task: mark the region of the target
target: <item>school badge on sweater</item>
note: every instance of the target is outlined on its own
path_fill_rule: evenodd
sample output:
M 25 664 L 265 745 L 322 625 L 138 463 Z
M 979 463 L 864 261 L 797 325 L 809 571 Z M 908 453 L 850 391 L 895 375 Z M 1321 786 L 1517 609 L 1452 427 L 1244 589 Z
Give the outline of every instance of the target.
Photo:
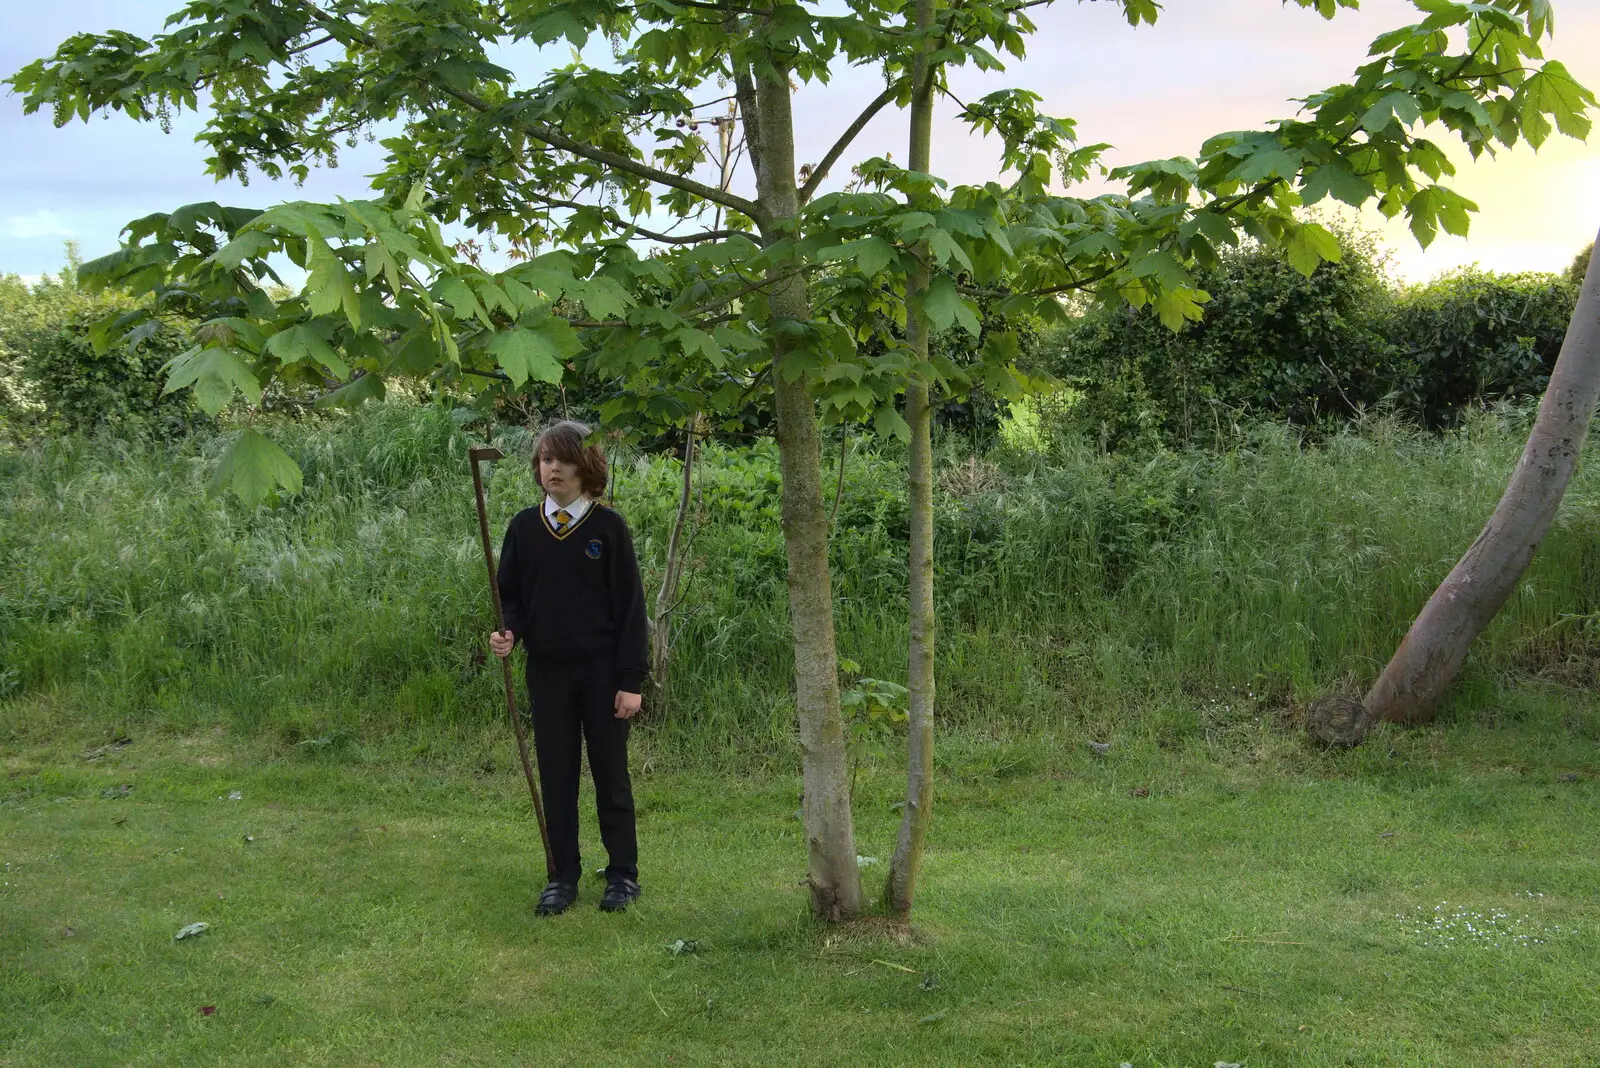
M 585 547 L 585 553 L 590 559 L 599 560 L 602 555 L 602 543 L 600 539 L 596 538 L 588 541 Z

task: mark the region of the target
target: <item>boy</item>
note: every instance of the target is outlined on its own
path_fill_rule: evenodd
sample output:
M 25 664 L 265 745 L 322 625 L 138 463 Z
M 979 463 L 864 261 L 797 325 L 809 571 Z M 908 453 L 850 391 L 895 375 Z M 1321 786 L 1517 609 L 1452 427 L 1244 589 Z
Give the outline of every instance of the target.
M 544 504 L 519 511 L 508 527 L 497 572 L 507 630 L 490 635 L 491 651 L 507 657 L 518 640 L 525 645 L 534 739 L 556 877 L 540 893 L 537 915 L 560 915 L 576 900 L 581 872 L 578 836 L 578 781 L 581 768 L 580 737 L 587 744 L 602 840 L 610 857 L 600 909 L 623 912 L 639 894 L 634 806 L 627 764 L 627 741 L 631 718 L 640 709 L 642 685 L 647 672 L 647 636 L 642 582 L 627 525 L 619 514 L 597 502 L 607 483 L 607 462 L 599 447 L 583 445 L 590 432 L 585 424 L 563 420 L 540 434 L 532 453 L 536 477 L 545 494 Z

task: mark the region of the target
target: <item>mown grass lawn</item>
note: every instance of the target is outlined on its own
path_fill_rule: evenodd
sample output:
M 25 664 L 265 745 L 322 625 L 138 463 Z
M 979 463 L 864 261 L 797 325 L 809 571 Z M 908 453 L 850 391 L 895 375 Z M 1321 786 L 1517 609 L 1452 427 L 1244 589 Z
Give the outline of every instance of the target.
M 1369 1065 L 1593 1064 L 1600 1052 L 1600 789 L 1593 700 L 1524 696 L 1513 723 L 1382 733 L 1355 753 L 1324 755 L 1266 726 L 1254 740 L 1162 746 L 1133 733 L 1099 758 L 1077 737 L 949 737 L 914 935 L 900 937 L 879 922 L 832 930 L 807 919 L 795 774 L 742 757 L 722 769 L 713 753 L 667 761 L 665 742 L 642 736 L 636 759 L 646 897 L 624 917 L 597 913 L 598 883 L 586 884 L 576 912 L 543 921 L 531 915 L 542 867 L 525 790 L 498 738 L 483 743 L 497 764 L 410 762 L 337 746 L 269 750 L 219 733 L 143 738 L 86 758 L 93 736 L 13 747 L 0 794 L 0 1065 L 646 1064 Z M 888 766 L 863 776 L 856 800 L 863 853 L 886 859 L 895 825 L 896 776 Z M 586 806 L 586 861 L 602 862 Z M 173 934 L 198 920 L 210 931 L 179 942 Z M 876 891 L 883 866 L 863 868 Z

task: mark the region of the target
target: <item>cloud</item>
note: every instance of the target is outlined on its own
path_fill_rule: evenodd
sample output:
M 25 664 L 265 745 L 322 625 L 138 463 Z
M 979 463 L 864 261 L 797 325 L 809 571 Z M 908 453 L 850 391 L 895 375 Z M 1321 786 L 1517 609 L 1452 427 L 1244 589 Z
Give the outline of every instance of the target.
M 25 215 L 14 215 L 7 218 L 5 225 L 5 236 L 19 240 L 24 240 L 54 237 L 72 237 L 74 232 L 65 226 L 55 212 L 47 209 L 41 209 Z

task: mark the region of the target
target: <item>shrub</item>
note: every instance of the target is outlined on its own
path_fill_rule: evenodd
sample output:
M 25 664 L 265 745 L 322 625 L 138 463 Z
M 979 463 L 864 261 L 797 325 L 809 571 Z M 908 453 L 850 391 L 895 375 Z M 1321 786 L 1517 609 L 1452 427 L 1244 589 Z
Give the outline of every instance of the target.
M 165 376 L 161 367 L 191 344 L 185 331 L 164 325 L 136 345 L 118 347 L 104 354 L 96 353 L 87 336 L 89 325 L 113 311 L 130 306 L 126 299 L 111 295 L 92 296 L 78 289 L 72 265 L 59 276 L 28 286 L 15 276 L 0 277 L 0 423 L 15 437 L 43 431 L 105 431 L 122 436 L 172 438 L 205 421 L 188 391 L 162 397 Z
M 1197 284 L 1212 296 L 1203 319 L 1175 333 L 1164 328 L 1150 309 L 1093 309 L 1071 325 L 1053 332 L 1043 344 L 1045 367 L 1083 393 L 1072 409 L 1074 419 L 1111 448 L 1150 438 L 1167 444 L 1214 443 L 1229 436 L 1230 426 L 1242 416 L 1267 415 L 1308 426 L 1330 418 L 1349 418 L 1384 396 L 1390 349 L 1377 329 L 1391 296 L 1371 241 L 1346 234 L 1342 262 L 1321 264 L 1309 278 L 1292 268 L 1280 251 L 1253 245 L 1226 253 L 1218 267 L 1198 273 Z
M 1542 395 L 1576 304 L 1576 285 L 1557 274 L 1497 275 L 1469 267 L 1403 293 L 1392 306 L 1381 330 L 1395 351 L 1392 388 L 1402 408 L 1431 429 L 1458 425 L 1466 411 L 1489 402 Z
M 1197 283 L 1212 295 L 1202 320 L 1171 333 L 1148 310 L 1096 309 L 1050 335 L 1044 346 L 1046 366 L 1081 392 L 1059 422 L 1087 431 L 1109 448 L 1159 444 L 1220 446 L 1237 439 L 1239 427 L 1263 416 L 1304 428 L 1349 421 L 1385 402 L 1430 430 L 1457 426 L 1467 411 L 1498 401 L 1538 396 L 1544 389 L 1576 301 L 1576 285 L 1555 274 L 1498 275 L 1471 268 L 1398 293 L 1389 285 L 1370 240 L 1345 233 L 1341 263 L 1324 263 L 1308 278 L 1291 268 L 1281 252 L 1256 246 L 1229 252 L 1219 267 L 1201 273 Z
M 1575 286 L 1581 286 L 1585 276 L 1594 248 L 1594 243 L 1592 242 L 1577 254 L 1565 272 L 1565 278 Z

